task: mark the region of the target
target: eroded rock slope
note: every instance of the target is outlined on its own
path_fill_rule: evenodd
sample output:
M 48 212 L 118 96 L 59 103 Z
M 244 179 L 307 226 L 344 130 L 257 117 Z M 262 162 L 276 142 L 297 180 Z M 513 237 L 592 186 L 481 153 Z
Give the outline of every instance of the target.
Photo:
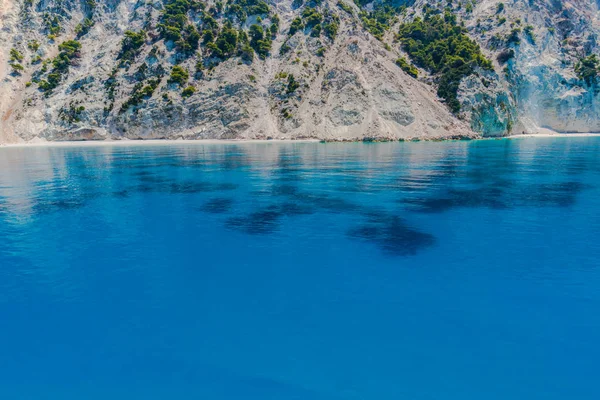
M 330 140 L 453 138 L 504 135 L 520 131 L 534 132 L 544 127 L 560 131 L 600 131 L 596 69 L 577 68 L 598 50 L 596 41 L 598 4 L 590 1 L 476 1 L 458 2 L 396 1 L 356 2 L 330 0 L 290 1 L 231 0 L 223 2 L 188 0 L 0 0 L 0 143 L 39 140 L 75 140 L 183 138 L 188 139 L 216 138 L 220 139 L 315 138 Z M 446 49 L 438 70 L 414 56 L 406 44 L 407 26 L 417 18 L 428 19 L 438 15 L 471 40 L 488 62 L 473 63 L 457 49 Z M 465 65 L 458 67 L 456 56 L 466 59 Z M 458 76 L 451 68 L 463 68 Z M 405 36 L 397 34 L 404 27 Z

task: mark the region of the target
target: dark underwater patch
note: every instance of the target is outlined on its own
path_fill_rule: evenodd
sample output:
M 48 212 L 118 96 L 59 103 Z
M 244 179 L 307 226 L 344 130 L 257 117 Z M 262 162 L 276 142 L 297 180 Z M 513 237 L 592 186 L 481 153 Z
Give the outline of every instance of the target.
M 169 185 L 168 192 L 175 194 L 191 194 L 196 193 L 205 192 L 209 190 L 209 185 L 205 183 L 201 182 L 183 182 L 179 183 L 173 183 Z
M 421 232 L 409 226 L 400 218 L 396 216 L 392 216 L 386 220 L 379 220 L 376 222 L 369 222 L 363 225 L 348 231 L 348 236 L 352 238 L 370 242 L 376 245 L 387 254 L 394 256 L 406 256 L 415 255 L 420 251 L 435 244 L 435 237 L 429 234 Z
M 141 184 L 136 186 L 135 185 L 134 191 L 142 193 L 148 193 L 156 191 L 156 186 L 154 185 L 145 184 Z
M 213 184 L 212 188 L 216 191 L 225 191 L 236 190 L 239 186 L 239 185 L 231 183 L 220 183 L 218 184 Z
M 286 197 L 289 201 L 283 203 L 283 207 L 288 207 L 291 211 L 296 210 L 302 214 L 313 213 L 320 209 L 332 213 L 351 213 L 362 210 L 361 206 L 348 201 L 341 197 L 301 191 L 298 186 L 289 184 L 277 184 L 266 190 L 254 191 L 252 195 L 261 196 L 271 196 Z
M 294 185 L 284 184 L 278 184 L 273 186 L 270 192 L 272 195 L 277 196 L 293 196 L 297 194 L 298 192 L 298 187 Z
M 280 204 L 272 205 L 249 214 L 245 216 L 232 217 L 226 220 L 225 227 L 252 235 L 271 234 L 280 228 L 280 221 L 282 217 L 291 217 L 314 214 L 317 210 L 309 205 L 301 204 L 291 201 L 287 201 Z M 200 210 L 213 213 L 224 213 L 230 211 L 233 200 L 225 198 L 216 198 L 206 203 Z
M 316 212 L 315 208 L 305 204 L 301 204 L 296 202 L 285 202 L 278 206 L 279 212 L 283 215 L 288 216 L 292 216 L 307 215 L 312 214 Z
M 152 176 L 156 175 L 152 172 L 146 169 L 141 169 L 143 170 L 134 170 L 131 174 L 131 175 L 136 177 L 141 178 Z
M 500 181 L 500 184 L 476 189 L 451 189 L 435 197 L 408 198 L 402 201 L 415 211 L 427 213 L 440 213 L 455 208 L 472 208 L 483 207 L 498 209 L 533 206 L 569 207 L 575 203 L 579 193 L 588 187 L 578 182 L 566 182 L 550 184 L 516 185 L 511 186 L 505 181 Z
M 79 199 L 73 198 L 72 199 L 46 200 L 37 203 L 32 207 L 36 213 L 49 213 L 59 211 L 68 210 L 72 210 L 84 207 L 85 206 L 85 202 Z
M 234 200 L 230 198 L 225 198 L 219 197 L 221 198 L 213 198 L 208 201 L 201 207 L 201 211 L 214 214 L 218 214 L 225 213 L 231 210 Z
M 174 181 L 171 179 L 167 178 L 156 175 L 148 174 L 150 175 L 144 175 L 138 176 L 138 178 L 139 182 L 147 184 L 148 184 L 164 185 Z
M 224 155 L 224 159 L 221 164 L 222 168 L 228 170 L 232 170 L 239 169 L 245 167 L 249 167 L 250 163 L 248 156 L 244 153 L 240 153 L 226 152 Z
M 124 190 L 114 191 L 112 194 L 113 197 L 124 198 L 129 197 L 130 195 L 130 191 L 126 189 L 122 189 Z
M 563 183 L 545 184 L 533 185 L 524 189 L 522 192 L 522 199 L 520 199 L 523 205 L 551 206 L 558 207 L 569 207 L 575 204 L 577 197 L 581 191 L 587 188 L 587 186 L 578 182 L 561 182 Z
M 415 198 L 407 199 L 403 200 L 404 203 L 410 206 L 411 210 L 426 213 L 441 213 L 449 210 L 457 206 L 453 199 L 448 197 L 440 197 L 438 198 Z
M 183 194 L 188 193 L 211 192 L 218 191 L 222 191 L 235 190 L 239 185 L 228 183 L 222 183 L 200 182 L 182 182 L 180 183 L 174 183 L 170 185 L 170 192 Z
M 254 212 L 242 217 L 233 217 L 228 219 L 225 224 L 227 228 L 253 235 L 260 235 L 271 234 L 279 229 L 279 221 L 283 214 L 275 207 L 268 207 L 266 209 Z
M 439 213 L 447 211 L 453 208 L 470 208 L 487 207 L 497 209 L 508 208 L 503 199 L 505 193 L 502 189 L 496 188 L 484 188 L 482 189 L 452 189 L 439 197 L 434 197 L 412 198 L 404 200 L 404 202 L 412 206 L 413 210 L 426 213 Z
M 360 213 L 370 223 L 379 224 L 383 224 L 389 221 L 394 216 L 383 210 L 375 209 L 365 210 Z
M 310 205 L 314 207 L 319 208 L 332 213 L 351 213 L 360 210 L 361 207 L 340 197 L 335 197 L 326 195 L 322 195 L 306 193 L 298 193 L 292 196 L 295 201 L 302 204 Z
M 176 181 L 172 179 L 148 176 L 140 178 L 140 183 L 133 188 L 134 191 L 145 193 L 152 192 L 158 192 L 176 194 L 191 194 L 205 192 L 225 191 L 234 190 L 239 186 L 231 183 L 215 183 L 199 181 Z

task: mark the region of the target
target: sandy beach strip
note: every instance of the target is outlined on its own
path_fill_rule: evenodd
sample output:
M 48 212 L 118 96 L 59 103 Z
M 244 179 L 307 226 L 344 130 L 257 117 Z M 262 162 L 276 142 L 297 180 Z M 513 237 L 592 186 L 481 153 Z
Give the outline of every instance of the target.
M 28 142 L 10 143 L 0 143 L 0 148 L 49 146 L 56 147 L 73 147 L 96 146 L 140 146 L 173 145 L 180 145 L 227 144 L 237 144 L 296 143 L 317 143 L 323 141 L 319 139 L 190 139 L 152 139 L 142 140 L 124 139 L 114 140 L 67 141 L 58 141 L 36 140 Z M 534 138 L 560 138 L 587 137 L 600 137 L 600 133 L 560 133 L 548 130 L 538 133 L 516 134 L 500 137 L 492 137 L 476 138 L 471 140 L 494 140 L 511 139 Z M 339 143 L 360 143 L 362 140 L 350 141 L 328 141 L 326 142 Z M 444 139 L 424 139 L 416 141 L 444 141 Z

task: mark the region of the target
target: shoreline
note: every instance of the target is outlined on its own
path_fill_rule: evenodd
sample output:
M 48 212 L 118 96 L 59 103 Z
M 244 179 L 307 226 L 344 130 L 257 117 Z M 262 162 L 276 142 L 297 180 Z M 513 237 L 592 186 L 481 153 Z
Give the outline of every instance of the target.
M 600 133 L 569 133 L 547 132 L 542 133 L 520 134 L 516 134 L 503 137 L 499 137 L 498 139 L 512 139 L 519 138 L 540 137 L 544 138 L 553 137 L 593 137 L 597 136 L 600 137 Z
M 259 144 L 272 143 L 370 143 L 378 142 L 380 143 L 401 142 L 423 142 L 464 141 L 517 139 L 534 138 L 556 138 L 585 137 L 600 137 L 600 133 L 574 133 L 542 132 L 540 133 L 520 134 L 498 137 L 482 137 L 466 139 L 442 138 L 412 138 L 404 140 L 370 140 L 366 139 L 360 140 L 340 140 L 318 139 L 159 139 L 135 140 L 131 139 L 111 140 L 54 141 L 46 141 L 42 140 L 36 141 L 13 143 L 0 143 L 0 148 L 33 147 L 76 147 L 99 146 L 121 146 L 191 144 L 242 144 L 255 143 Z
M 36 141 L 4 144 L 0 144 L 0 148 L 23 147 L 65 147 L 108 146 L 127 146 L 150 145 L 195 144 L 235 144 L 258 143 L 318 143 L 322 141 L 318 139 L 274 139 L 270 140 L 264 139 L 156 139 L 138 140 L 126 139 L 114 140 L 110 139 L 108 140 L 92 140 L 70 141 Z

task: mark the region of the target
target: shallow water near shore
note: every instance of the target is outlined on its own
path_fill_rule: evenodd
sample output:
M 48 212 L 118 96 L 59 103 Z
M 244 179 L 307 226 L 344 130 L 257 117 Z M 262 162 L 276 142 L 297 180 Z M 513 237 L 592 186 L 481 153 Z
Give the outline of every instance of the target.
M 464 142 L 344 144 L 294 143 L 193 144 L 0 148 L 0 397 L 8 399 L 428 399 L 599 399 L 597 363 L 600 348 L 600 137 L 578 137 Z

